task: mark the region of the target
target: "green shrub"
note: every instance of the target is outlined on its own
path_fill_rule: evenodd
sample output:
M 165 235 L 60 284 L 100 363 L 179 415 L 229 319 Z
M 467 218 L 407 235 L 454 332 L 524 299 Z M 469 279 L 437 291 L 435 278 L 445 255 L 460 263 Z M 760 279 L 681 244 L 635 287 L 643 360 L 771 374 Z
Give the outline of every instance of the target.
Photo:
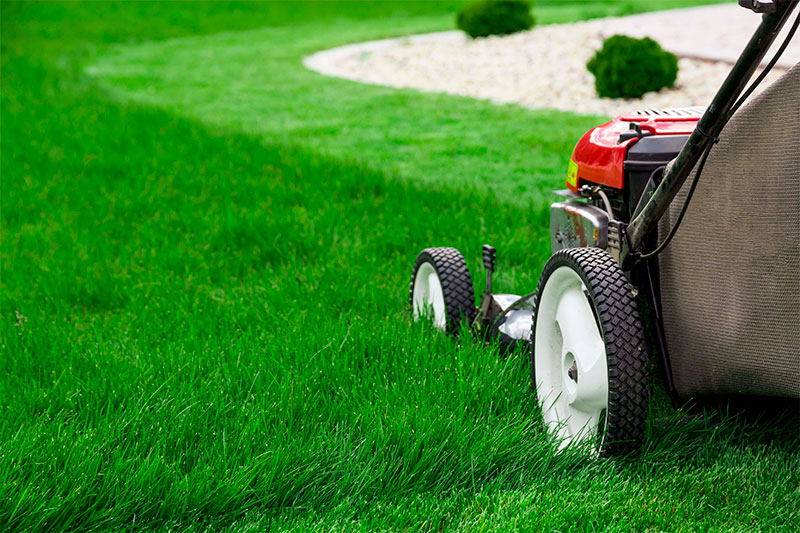
M 534 19 L 530 12 L 533 4 L 530 0 L 479 0 L 466 5 L 457 15 L 456 19 L 457 27 L 473 38 L 491 35 L 503 35 L 530 29 L 534 24 Z
M 587 64 L 588 70 L 594 75 L 597 94 L 604 97 L 638 98 L 647 92 L 660 90 L 661 88 L 673 86 L 677 77 L 678 69 L 678 60 L 675 55 L 662 49 L 660 45 L 650 38 L 638 39 L 622 35 L 615 35 L 605 40 L 601 49 L 597 51 Z

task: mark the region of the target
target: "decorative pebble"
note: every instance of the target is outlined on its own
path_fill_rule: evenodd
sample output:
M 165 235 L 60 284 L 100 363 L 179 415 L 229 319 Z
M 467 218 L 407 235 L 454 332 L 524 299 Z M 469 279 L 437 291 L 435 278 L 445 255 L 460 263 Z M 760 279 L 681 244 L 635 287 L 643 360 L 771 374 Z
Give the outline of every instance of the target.
M 707 106 L 731 68 L 730 63 L 681 57 L 679 61 L 679 74 L 675 87 L 645 94 L 641 99 L 614 99 L 597 97 L 594 87 L 594 79 L 585 64 L 600 46 L 609 26 L 608 21 L 621 19 L 601 19 L 584 22 L 542 26 L 512 35 L 470 39 L 460 32 L 445 32 L 349 45 L 321 52 L 305 58 L 304 63 L 308 68 L 325 74 L 373 84 L 447 93 L 489 100 L 498 104 L 515 103 L 528 108 L 550 108 L 580 113 L 613 116 L 641 108 Z M 761 90 L 786 70 L 777 68 L 770 73 Z

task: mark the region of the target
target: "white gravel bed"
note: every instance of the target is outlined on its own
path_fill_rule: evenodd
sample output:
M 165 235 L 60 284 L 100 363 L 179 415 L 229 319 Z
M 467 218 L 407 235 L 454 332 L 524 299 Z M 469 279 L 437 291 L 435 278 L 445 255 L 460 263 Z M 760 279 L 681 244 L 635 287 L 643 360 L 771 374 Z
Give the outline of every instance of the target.
M 374 84 L 454 94 L 489 100 L 496 103 L 516 103 L 529 108 L 547 108 L 611 116 L 637 109 L 707 105 L 730 69 L 730 63 L 683 57 L 679 59 L 679 75 L 675 87 L 645 94 L 643 98 L 634 100 L 599 98 L 595 93 L 593 76 L 586 69 L 586 62 L 601 45 L 610 28 L 630 26 L 629 16 L 617 19 L 603 19 L 577 23 L 541 26 L 528 31 L 501 37 L 492 36 L 473 40 L 456 31 L 356 44 L 321 52 L 305 58 L 304 63 L 308 68 L 326 74 Z M 786 70 L 775 68 L 762 88 Z M 678 11 L 663 12 L 665 17 Z M 653 16 L 649 15 L 649 24 L 653 25 Z

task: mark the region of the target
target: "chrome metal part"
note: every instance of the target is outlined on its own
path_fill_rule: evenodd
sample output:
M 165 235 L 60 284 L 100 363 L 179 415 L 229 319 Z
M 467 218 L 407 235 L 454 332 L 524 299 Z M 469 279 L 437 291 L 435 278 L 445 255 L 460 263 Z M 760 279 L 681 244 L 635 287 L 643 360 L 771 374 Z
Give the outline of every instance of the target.
M 536 293 L 532 293 L 523 297 L 515 297 L 515 301 L 502 312 L 494 321 L 491 328 L 492 333 L 497 336 L 501 344 L 512 349 L 518 341 L 528 342 L 533 325 L 533 304 Z
M 514 342 L 530 339 L 530 335 L 533 324 L 533 312 L 523 309 L 516 309 L 503 316 L 503 322 L 498 324 L 498 332 Z
M 552 252 L 567 248 L 586 247 L 597 247 L 605 249 L 608 245 L 608 236 L 609 218 L 606 212 L 595 206 L 580 202 L 570 200 L 565 202 L 556 202 L 551 205 L 551 242 Z
M 520 295 L 510 294 L 493 294 L 492 297 L 497 306 L 503 311 L 507 310 L 512 305 L 520 299 Z
M 553 194 L 564 197 L 570 199 L 577 200 L 584 199 L 585 197 L 569 189 L 562 189 L 553 191 Z

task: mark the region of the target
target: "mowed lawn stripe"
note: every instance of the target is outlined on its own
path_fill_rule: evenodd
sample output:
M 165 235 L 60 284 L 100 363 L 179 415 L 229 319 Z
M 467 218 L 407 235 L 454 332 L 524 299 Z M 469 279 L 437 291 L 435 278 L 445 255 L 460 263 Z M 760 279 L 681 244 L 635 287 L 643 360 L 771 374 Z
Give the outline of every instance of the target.
M 302 67 L 302 57 L 343 39 L 338 26 L 311 24 L 286 28 L 275 28 L 116 47 L 88 67 L 86 71 L 118 98 L 166 107 L 177 114 L 230 130 L 248 132 L 280 144 L 301 146 L 348 161 L 355 161 L 405 179 L 457 187 L 478 187 L 494 193 L 506 201 L 525 205 L 533 201 L 540 207 L 553 187 L 560 185 L 572 147 L 583 132 L 602 121 L 601 117 L 587 117 L 552 111 L 531 111 L 513 105 L 499 106 L 466 98 L 365 85 L 346 80 L 326 78 Z M 377 21 L 349 31 L 347 37 L 354 40 L 372 39 L 399 30 L 395 21 Z

